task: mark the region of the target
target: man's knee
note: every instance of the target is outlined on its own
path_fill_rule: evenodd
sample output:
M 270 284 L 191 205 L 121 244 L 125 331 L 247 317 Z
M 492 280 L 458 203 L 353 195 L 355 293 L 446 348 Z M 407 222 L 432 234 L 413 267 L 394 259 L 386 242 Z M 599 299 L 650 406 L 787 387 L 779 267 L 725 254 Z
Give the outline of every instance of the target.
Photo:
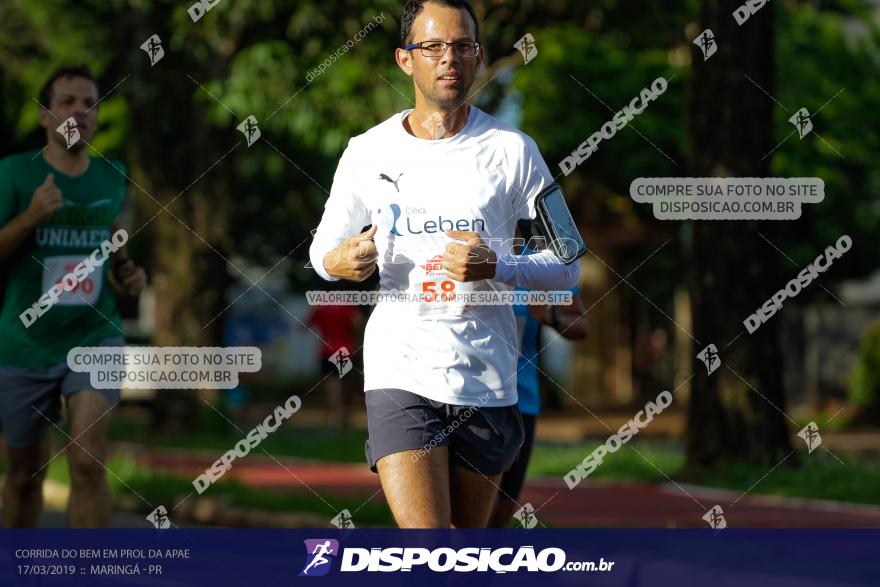
M 40 488 L 47 474 L 49 455 L 49 446 L 48 439 L 43 438 L 36 444 L 25 449 L 7 447 L 7 460 L 8 464 L 7 485 L 20 492 L 26 492 Z
M 71 446 L 68 450 L 68 458 L 70 471 L 71 481 L 76 484 L 95 485 L 102 483 L 105 478 L 105 472 L 104 465 L 95 456 L 76 446 Z
M 10 488 L 19 493 L 26 493 L 40 490 L 45 479 L 46 475 L 46 468 L 40 468 L 41 464 L 33 463 L 20 463 L 16 466 L 11 463 L 7 475 L 7 483 Z
M 448 470 L 448 449 L 444 446 L 437 446 L 421 458 L 413 459 L 417 451 L 406 451 L 395 453 L 379 459 L 376 464 L 382 486 L 396 521 L 401 528 L 448 528 L 450 523 L 449 485 Z

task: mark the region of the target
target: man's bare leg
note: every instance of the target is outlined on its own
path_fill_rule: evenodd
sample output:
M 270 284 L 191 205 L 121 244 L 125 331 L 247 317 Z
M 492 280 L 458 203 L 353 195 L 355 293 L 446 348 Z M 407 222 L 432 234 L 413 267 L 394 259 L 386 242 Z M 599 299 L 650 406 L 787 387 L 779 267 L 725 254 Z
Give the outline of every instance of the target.
M 514 514 L 519 507 L 516 502 L 506 497 L 499 492 L 498 497 L 495 503 L 494 508 L 490 517 L 487 527 L 492 528 L 507 528 Z
M 70 424 L 70 437 L 77 440 L 67 448 L 71 482 L 71 489 L 68 507 L 68 525 L 73 528 L 84 527 L 108 527 L 110 518 L 111 500 L 104 465 L 107 449 L 107 437 L 111 415 L 108 411 L 112 404 L 103 394 L 93 390 L 83 390 L 70 397 L 67 405 Z
M 42 487 L 48 467 L 44 467 L 50 458 L 51 435 L 47 431 L 37 443 L 27 448 L 18 448 L 6 447 L 9 468 L 3 490 L 3 509 L 6 528 L 20 528 L 33 527 L 37 525 L 43 504 Z
M 487 476 L 473 472 L 457 465 L 450 466 L 451 522 L 453 528 L 486 528 L 498 492 L 501 475 Z
M 446 446 L 439 446 L 418 457 L 419 451 L 411 450 L 392 454 L 379 459 L 376 464 L 381 484 L 396 522 L 400 528 L 450 528 L 450 491 L 448 449 Z

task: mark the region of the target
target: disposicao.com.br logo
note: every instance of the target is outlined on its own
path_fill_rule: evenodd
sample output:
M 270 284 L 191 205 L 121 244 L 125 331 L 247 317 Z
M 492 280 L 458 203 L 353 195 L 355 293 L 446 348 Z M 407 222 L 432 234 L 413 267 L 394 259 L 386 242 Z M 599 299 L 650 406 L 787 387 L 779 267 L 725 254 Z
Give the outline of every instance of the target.
M 299 576 L 322 576 L 328 573 L 332 565 L 332 559 L 328 557 L 336 557 L 339 550 L 339 545 L 337 540 L 333 539 L 305 539 L 305 544 L 307 555 L 306 563 Z
M 440 547 L 431 549 L 419 547 L 375 547 L 371 548 L 345 547 L 342 552 L 339 572 L 410 572 L 415 567 L 422 567 L 434 572 L 493 572 L 499 574 L 522 571 L 534 572 L 579 571 L 610 571 L 615 563 L 602 558 L 598 561 L 566 561 L 566 552 L 560 548 L 551 547 L 536 551 L 534 546 L 524 545 L 517 547 L 468 547 L 460 548 Z M 332 558 L 339 554 L 338 541 L 330 539 L 306 539 L 307 561 L 300 576 L 317 576 L 327 574 L 332 566 Z

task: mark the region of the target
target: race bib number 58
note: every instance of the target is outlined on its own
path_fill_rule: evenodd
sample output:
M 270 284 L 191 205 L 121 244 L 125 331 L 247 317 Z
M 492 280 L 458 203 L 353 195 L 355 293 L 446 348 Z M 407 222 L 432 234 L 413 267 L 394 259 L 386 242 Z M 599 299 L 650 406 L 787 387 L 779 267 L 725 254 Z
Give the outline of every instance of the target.
M 419 296 L 418 313 L 422 315 L 462 315 L 469 307 L 464 302 L 460 294 L 473 289 L 473 284 L 458 282 L 449 278 L 442 260 L 442 255 L 437 255 L 425 261 L 425 265 L 418 265 L 424 269 L 424 280 L 413 284 L 415 291 Z

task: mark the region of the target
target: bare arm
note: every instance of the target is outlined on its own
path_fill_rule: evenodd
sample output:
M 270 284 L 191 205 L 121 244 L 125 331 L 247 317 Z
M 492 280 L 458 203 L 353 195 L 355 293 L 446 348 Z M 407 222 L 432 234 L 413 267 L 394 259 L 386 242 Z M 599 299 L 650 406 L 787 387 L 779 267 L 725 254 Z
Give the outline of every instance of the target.
M 53 174 L 49 172 L 43 184 L 36 189 L 27 209 L 13 218 L 0 228 L 0 261 L 4 261 L 9 258 L 27 237 L 40 223 L 48 218 L 58 209 L 62 207 L 62 198 L 60 190 L 54 185 Z
M 582 340 L 588 335 L 588 322 L 586 310 L 578 294 L 573 294 L 572 305 L 559 305 L 555 306 L 543 305 L 529 305 L 529 311 L 534 318 L 543 324 L 550 326 L 557 330 L 562 337 L 571 340 Z
M 147 281 L 145 269 L 136 265 L 128 256 L 126 247 L 123 245 L 110 254 L 110 283 L 116 293 L 121 296 L 137 297 L 146 285 Z M 118 217 L 112 224 L 111 234 L 114 234 L 123 227 Z
M 0 260 L 4 261 L 9 258 L 36 226 L 36 222 L 26 210 L 12 219 L 0 229 Z
M 564 337 L 571 340 L 580 340 L 586 338 L 588 331 L 588 320 L 586 310 L 578 294 L 573 294 L 573 303 L 570 305 L 556 306 L 557 310 L 557 331 Z

